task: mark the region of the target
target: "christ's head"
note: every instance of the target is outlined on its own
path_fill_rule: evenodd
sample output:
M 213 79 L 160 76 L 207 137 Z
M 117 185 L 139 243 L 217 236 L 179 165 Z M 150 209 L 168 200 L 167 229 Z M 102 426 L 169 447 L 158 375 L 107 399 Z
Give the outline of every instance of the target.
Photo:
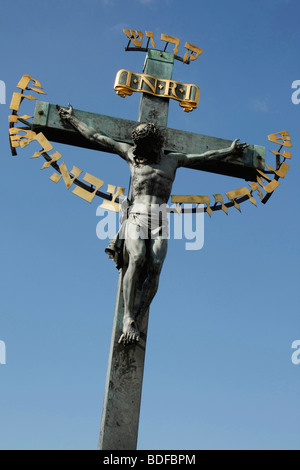
M 153 122 L 149 122 L 138 124 L 133 130 L 132 133 L 132 139 L 135 145 L 134 154 L 138 157 L 145 157 L 149 160 L 156 161 L 160 156 L 163 145 L 163 138 L 160 129 Z

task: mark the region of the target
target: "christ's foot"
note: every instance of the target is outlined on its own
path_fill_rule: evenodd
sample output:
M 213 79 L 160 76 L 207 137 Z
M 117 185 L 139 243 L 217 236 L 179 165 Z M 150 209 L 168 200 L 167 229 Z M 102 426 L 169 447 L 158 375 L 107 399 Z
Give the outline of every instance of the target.
M 132 344 L 138 342 L 140 339 L 140 333 L 136 323 L 131 317 L 127 317 L 129 318 L 124 318 L 123 327 L 123 332 L 118 342 L 119 344 L 122 343 L 125 345 Z

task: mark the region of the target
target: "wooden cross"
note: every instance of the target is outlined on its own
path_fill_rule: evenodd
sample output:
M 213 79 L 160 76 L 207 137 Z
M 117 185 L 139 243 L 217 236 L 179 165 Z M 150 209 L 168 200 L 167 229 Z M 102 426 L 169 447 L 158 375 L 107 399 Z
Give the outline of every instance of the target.
M 174 58 L 179 58 L 173 53 L 152 49 L 147 51 L 142 83 L 138 83 L 139 78 L 134 79 L 131 72 L 123 71 L 123 75 L 119 72 L 117 85 L 119 93 L 131 94 L 132 91 L 142 91 L 137 122 L 78 110 L 74 110 L 76 117 L 101 133 L 121 142 L 131 143 L 131 131 L 140 122 L 151 121 L 164 128 L 165 140 L 165 151 L 172 151 L 188 153 L 198 153 L 230 147 L 232 141 L 167 128 L 169 101 L 172 97 L 180 101 L 180 97 L 172 80 Z M 99 450 L 136 450 L 146 343 L 149 311 L 144 318 L 141 326 L 141 339 L 139 343 L 124 347 L 118 341 L 122 332 L 122 323 L 124 311 L 122 288 L 125 267 L 120 270 L 109 360 L 99 442 Z M 32 128 L 36 132 L 41 132 L 51 141 L 99 150 L 99 146 L 89 141 L 61 120 L 56 106 L 39 100 L 36 105 Z M 256 169 L 264 166 L 264 147 L 249 145 L 237 163 L 222 162 L 205 167 L 206 171 L 237 177 L 256 182 Z M 166 95 L 162 90 L 168 81 L 173 96 Z M 128 73 L 131 81 L 128 86 Z M 159 89 L 154 88 L 161 85 Z

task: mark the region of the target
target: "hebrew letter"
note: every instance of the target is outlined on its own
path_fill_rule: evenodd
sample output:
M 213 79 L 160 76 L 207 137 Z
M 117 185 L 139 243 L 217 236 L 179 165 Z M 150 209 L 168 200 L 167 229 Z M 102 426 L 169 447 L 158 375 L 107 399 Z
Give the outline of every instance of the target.
M 53 150 L 53 146 L 51 144 L 44 135 L 43 133 L 40 133 L 36 135 L 34 139 L 35 140 L 43 147 L 41 151 L 33 153 L 35 154 L 30 158 L 37 158 L 41 156 L 43 152 L 44 153 Z
M 235 191 L 232 191 L 225 193 L 229 200 L 231 200 L 233 203 L 235 208 L 241 212 L 240 205 L 237 203 L 235 199 L 238 197 L 237 192 L 237 190 L 233 190 Z
M 187 42 L 186 43 L 184 47 L 188 50 L 187 51 L 184 57 L 183 62 L 191 61 L 196 60 L 203 51 L 200 48 L 193 45 Z M 195 54 L 197 55 L 192 55 Z
M 206 206 L 206 211 L 209 215 L 211 218 L 212 213 L 212 209 L 210 207 L 210 200 L 209 196 L 198 196 L 198 198 L 197 202 L 200 204 L 201 204 L 205 203 L 207 207 Z
M 252 192 L 257 191 L 261 200 L 263 200 L 264 196 L 264 194 L 260 191 L 259 186 L 258 184 L 253 182 L 254 183 L 249 183 L 250 188 L 251 186 Z
M 23 148 L 33 141 L 34 140 L 36 136 L 35 132 L 29 130 L 25 130 L 17 128 L 10 128 L 9 131 L 10 136 L 11 144 L 13 148 L 19 147 Z M 23 132 L 26 134 L 24 135 L 20 135 L 19 132 Z
M 148 31 L 144 32 L 146 33 L 146 37 L 151 38 L 151 44 L 154 49 L 156 44 L 154 40 L 154 36 L 153 32 Z
M 64 161 L 59 167 L 60 171 L 61 171 L 61 175 L 54 173 L 50 178 L 53 182 L 58 183 L 60 180 L 62 176 L 68 190 L 71 187 L 75 179 L 79 177 L 82 172 L 82 170 L 81 170 L 75 166 L 74 165 L 71 171 L 71 173 L 75 176 L 72 178 L 69 173 L 66 165 Z
M 52 157 L 51 161 L 48 161 L 44 163 L 41 169 L 43 169 L 47 168 L 53 163 L 59 160 L 62 156 L 58 151 L 56 151 L 51 155 L 49 156 Z
M 47 94 L 43 91 L 37 88 L 33 87 L 28 87 L 28 90 L 31 90 L 37 92 L 37 93 L 46 95 Z
M 215 204 L 220 203 L 223 211 L 228 215 L 228 209 L 225 205 L 223 201 L 223 198 L 221 194 L 214 194 L 215 202 Z
M 286 175 L 290 167 L 290 166 L 283 162 L 282 164 L 281 162 L 280 168 L 277 170 L 275 170 L 270 166 L 266 164 L 267 169 L 274 172 L 274 174 L 275 174 L 281 178 L 284 178 Z
M 45 94 L 46 93 L 36 88 L 27 87 L 31 80 L 32 81 L 34 82 L 35 87 L 42 88 L 40 82 L 34 79 L 28 75 L 24 75 L 19 82 L 17 86 L 17 88 L 24 90 L 27 88 L 28 88 L 37 92 Z
M 176 56 L 178 52 L 178 47 L 180 43 L 180 39 L 178 38 L 177 38 L 163 34 L 161 36 L 161 40 L 166 42 L 169 43 L 175 44 L 174 53 Z
M 269 181 L 269 184 L 265 185 L 263 185 L 263 180 L 259 177 L 257 175 L 257 181 L 258 183 L 266 192 L 271 193 L 281 184 L 275 179 L 272 181 L 262 172 L 258 170 L 259 172 L 265 180 Z
M 14 92 L 13 95 L 12 100 L 10 105 L 10 109 L 14 111 L 18 111 L 22 100 L 24 98 L 26 98 L 30 100 L 36 100 L 36 98 L 30 95 L 25 95 L 21 93 L 17 92 Z
M 281 156 L 285 159 L 291 159 L 292 155 L 292 153 L 290 152 L 288 152 L 284 150 L 283 154 L 277 151 L 271 151 L 276 157 L 279 156 L 277 157 Z
M 226 195 L 227 196 L 229 200 L 233 200 L 235 208 L 236 207 L 240 212 L 240 207 L 238 203 L 235 200 L 240 197 L 247 196 L 249 197 L 251 203 L 255 205 L 256 206 L 257 205 L 256 201 L 252 196 L 249 189 L 245 187 L 229 192 L 227 192 Z
M 123 31 L 126 35 L 136 47 L 140 47 L 142 46 L 143 38 L 143 32 L 136 30 L 132 30 L 124 29 Z M 138 39 L 139 38 L 141 39 Z
M 116 198 L 119 196 L 124 196 L 124 194 L 125 188 L 113 186 L 113 185 L 108 184 L 108 187 L 107 192 L 113 196 L 112 201 L 104 200 L 100 207 L 109 210 L 116 212 L 120 212 L 120 204 L 115 202 Z M 116 187 L 117 188 L 117 192 L 116 189 Z
M 88 173 L 87 172 L 82 180 L 90 184 L 95 187 L 95 189 L 92 193 L 84 189 L 77 186 L 72 192 L 86 201 L 91 203 L 94 198 L 95 197 L 98 190 L 100 188 L 104 185 L 104 181 Z
M 210 200 L 209 196 L 202 196 L 176 195 L 172 195 L 171 198 L 172 202 L 175 203 L 179 204 L 190 203 L 201 204 L 205 203 L 207 207 L 206 209 L 207 213 L 211 216 L 212 212 L 212 210 L 210 207 Z
M 15 115 L 14 116 L 13 114 L 9 116 L 9 123 L 18 123 L 16 122 L 20 119 L 27 120 L 31 118 L 32 118 L 32 116 L 26 115 L 21 116 Z
M 281 145 L 281 146 L 292 147 L 291 138 L 288 131 L 282 131 L 282 132 L 271 134 L 268 137 L 269 141 Z

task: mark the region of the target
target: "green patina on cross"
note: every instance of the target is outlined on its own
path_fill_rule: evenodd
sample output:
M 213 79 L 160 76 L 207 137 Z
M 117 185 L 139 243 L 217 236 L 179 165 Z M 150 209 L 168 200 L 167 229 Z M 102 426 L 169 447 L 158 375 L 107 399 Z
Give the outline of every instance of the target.
M 119 340 L 122 331 L 124 311 L 123 280 L 127 269 L 123 267 L 120 271 L 112 336 L 99 442 L 99 449 L 106 450 L 128 450 L 136 448 L 138 432 L 139 417 L 149 312 L 143 317 L 140 326 L 140 342 L 125 347 Z M 138 123 L 147 122 L 152 122 L 164 130 L 164 152 L 171 155 L 175 152 L 190 154 L 200 154 L 206 152 L 230 147 L 232 141 L 167 128 L 169 99 L 149 94 L 149 86 L 146 81 L 143 85 L 145 93 L 142 93 L 137 122 L 77 110 L 73 111 L 77 119 L 103 136 L 108 136 L 121 144 L 132 144 L 132 130 Z M 101 143 L 88 140 L 62 119 L 56 106 L 42 101 L 37 101 L 32 129 L 36 132 L 41 132 L 51 141 L 92 149 L 110 151 L 109 149 L 101 147 Z M 230 161 L 208 162 L 202 170 L 232 176 L 256 182 L 256 169 L 264 168 L 265 149 L 259 146 L 249 145 L 241 154 L 236 162 Z M 172 75 L 175 55 L 167 51 L 148 50 L 143 73 L 164 80 L 172 80 Z M 190 163 L 189 168 L 200 168 Z M 143 288 L 141 283 L 139 289 Z

